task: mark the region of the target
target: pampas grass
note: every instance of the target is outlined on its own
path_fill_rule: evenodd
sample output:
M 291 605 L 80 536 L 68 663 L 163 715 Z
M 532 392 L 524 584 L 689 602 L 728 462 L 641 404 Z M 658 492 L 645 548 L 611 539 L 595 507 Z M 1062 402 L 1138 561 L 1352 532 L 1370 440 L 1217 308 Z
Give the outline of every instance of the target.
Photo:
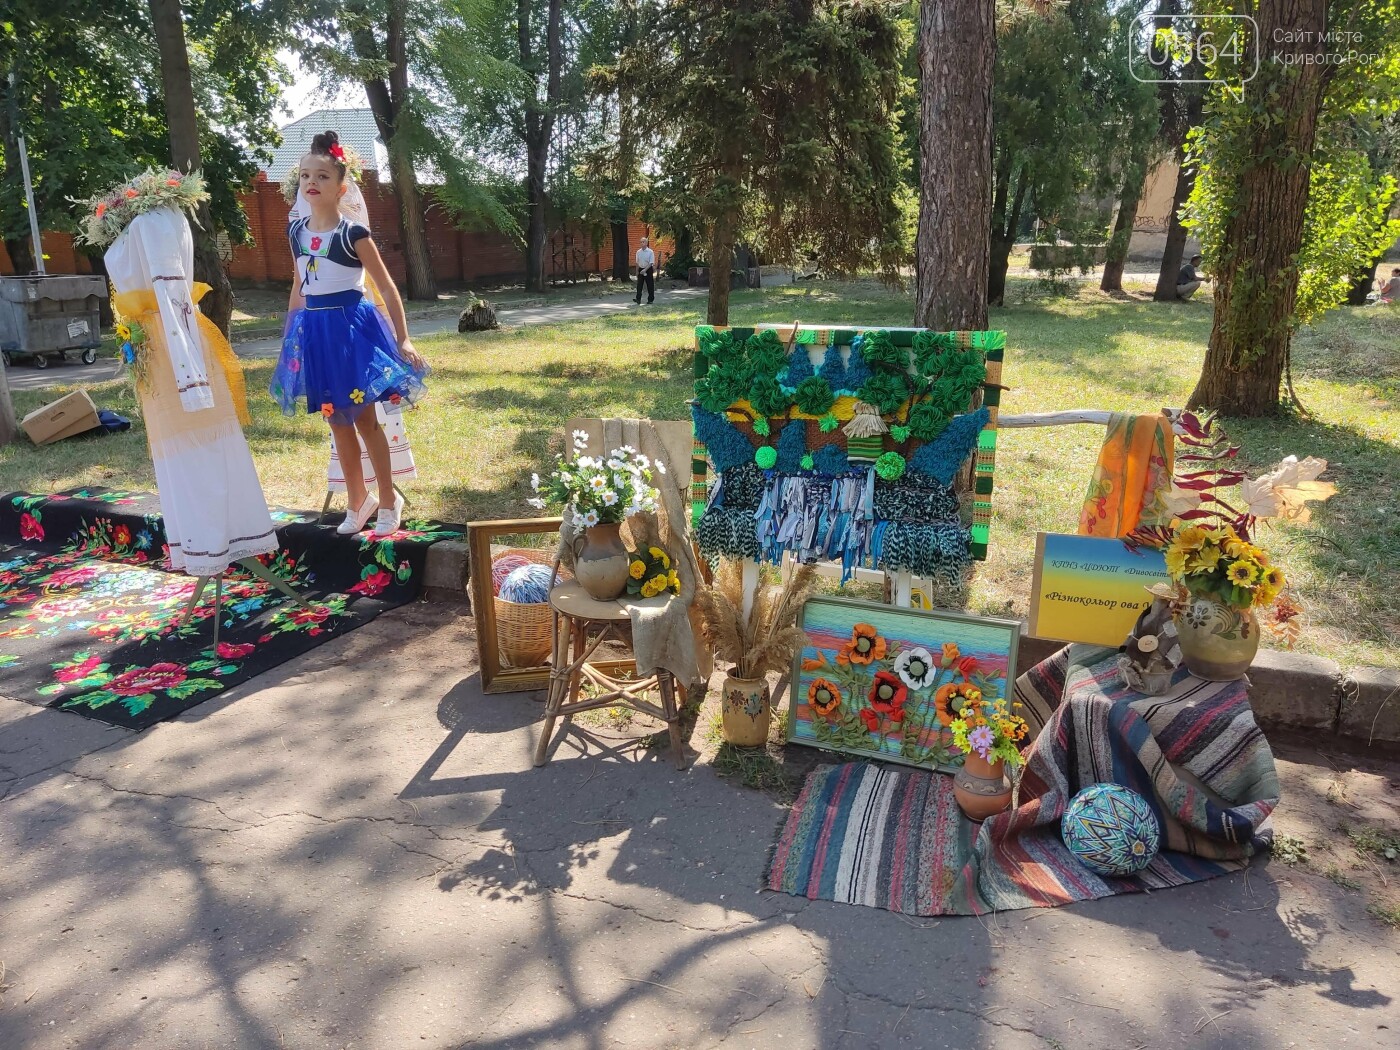
M 721 562 L 712 585 L 697 592 L 696 605 L 703 618 L 706 632 L 720 658 L 732 665 L 732 676 L 747 680 L 761 678 L 770 672 L 785 670 L 805 641 L 805 634 L 796 624 L 798 612 L 810 594 L 816 573 L 813 565 L 794 566 L 781 585 L 759 583 L 749 614 L 743 617 L 743 563 L 735 559 L 726 559 Z

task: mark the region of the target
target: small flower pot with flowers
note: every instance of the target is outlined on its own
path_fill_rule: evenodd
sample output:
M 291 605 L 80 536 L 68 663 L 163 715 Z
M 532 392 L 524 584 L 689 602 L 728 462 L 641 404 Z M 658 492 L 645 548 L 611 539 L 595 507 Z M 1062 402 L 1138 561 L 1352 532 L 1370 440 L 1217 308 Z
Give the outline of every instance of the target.
M 631 514 L 656 512 L 659 496 L 652 484 L 651 460 L 630 447 L 617 448 L 602 458 L 583 455 L 589 437 L 585 431 L 576 431 L 573 436 L 575 459 L 566 462 L 561 455 L 555 470 L 543 481 L 536 475 L 531 481 L 537 494 L 528 503 L 540 509 L 550 503 L 566 505 L 565 520 L 570 526 L 575 578 L 590 596 L 602 601 L 618 599 L 628 588 L 632 560 L 620 536 L 621 525 Z
M 1006 776 L 1006 769 L 1017 769 L 1024 761 L 1018 744 L 1027 735 L 1027 724 L 1022 718 L 1010 712 L 1005 698 L 984 699 L 980 695 L 969 702 L 965 702 L 958 716 L 949 725 L 956 746 L 965 753 L 964 766 L 955 774 L 954 785 L 955 797 L 966 815 L 973 820 L 982 820 L 1005 809 L 1012 798 L 1012 787 Z

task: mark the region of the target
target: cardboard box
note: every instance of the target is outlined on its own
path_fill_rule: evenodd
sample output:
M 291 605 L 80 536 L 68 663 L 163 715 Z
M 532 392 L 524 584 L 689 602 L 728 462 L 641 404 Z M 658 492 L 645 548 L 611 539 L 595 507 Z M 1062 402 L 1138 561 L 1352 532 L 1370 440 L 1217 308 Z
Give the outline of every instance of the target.
M 100 423 L 95 405 L 85 391 L 80 390 L 69 394 L 60 399 L 25 416 L 21 422 L 22 428 L 36 445 L 45 445 L 98 427 Z

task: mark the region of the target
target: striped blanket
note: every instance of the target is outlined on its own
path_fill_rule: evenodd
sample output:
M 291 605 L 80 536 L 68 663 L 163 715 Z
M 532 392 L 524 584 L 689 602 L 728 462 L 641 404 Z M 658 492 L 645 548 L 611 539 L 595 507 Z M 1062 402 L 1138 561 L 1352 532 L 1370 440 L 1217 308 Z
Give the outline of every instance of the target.
M 1017 807 L 986 821 L 979 829 L 960 816 L 949 776 L 861 763 L 822 768 L 810 774 L 774 849 L 767 880 L 769 888 L 807 897 L 874 906 L 915 915 L 967 914 L 1057 905 L 1122 893 L 1181 885 L 1240 869 L 1273 838 L 1268 819 L 1280 795 L 1272 754 L 1254 720 L 1245 683 L 1206 683 L 1181 671 L 1168 695 L 1151 698 L 1132 692 L 1118 680 L 1115 651 L 1073 645 L 1027 672 L 1016 682 L 1016 696 L 1038 734 L 1028 753 Z M 1082 788 L 1105 781 L 1126 785 L 1149 801 L 1163 830 L 1163 849 L 1143 872 L 1128 878 L 1100 878 L 1079 863 L 1060 841 L 1059 824 L 1067 803 Z

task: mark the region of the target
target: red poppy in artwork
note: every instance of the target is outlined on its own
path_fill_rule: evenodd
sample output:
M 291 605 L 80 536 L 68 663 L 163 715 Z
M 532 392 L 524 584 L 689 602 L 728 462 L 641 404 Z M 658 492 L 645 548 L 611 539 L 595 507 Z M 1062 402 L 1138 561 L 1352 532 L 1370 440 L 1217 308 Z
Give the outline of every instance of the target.
M 68 666 L 55 672 L 55 679 L 60 682 L 71 683 L 84 679 L 97 670 L 101 663 L 101 656 L 93 655 L 78 664 Z
M 220 657 L 226 659 L 237 659 L 247 656 L 255 650 L 255 645 L 248 643 L 236 643 L 220 642 L 216 647 L 216 654 Z
M 957 663 L 957 671 L 965 680 L 969 678 L 978 671 L 979 667 L 977 659 L 971 656 L 964 656 Z
M 22 540 L 32 540 L 43 541 L 45 533 L 42 526 L 37 519 L 28 513 L 22 513 L 20 520 L 20 532 Z
M 875 674 L 868 696 L 872 709 L 878 713 L 886 715 L 896 723 L 902 722 L 904 715 L 903 709 L 908 693 L 907 688 L 898 676 L 888 671 L 880 671 Z
M 129 545 L 131 541 L 131 534 L 129 528 L 125 525 L 118 525 L 113 532 L 113 538 L 116 545 L 124 547 Z
M 868 708 L 860 709 L 859 715 L 870 732 L 877 732 L 880 727 L 880 720 L 878 715 L 873 711 Z
M 187 677 L 186 668 L 174 663 L 164 662 L 155 664 L 147 668 L 133 668 L 117 676 L 106 688 L 120 696 L 137 696 L 158 690 L 168 690 L 184 682 Z

